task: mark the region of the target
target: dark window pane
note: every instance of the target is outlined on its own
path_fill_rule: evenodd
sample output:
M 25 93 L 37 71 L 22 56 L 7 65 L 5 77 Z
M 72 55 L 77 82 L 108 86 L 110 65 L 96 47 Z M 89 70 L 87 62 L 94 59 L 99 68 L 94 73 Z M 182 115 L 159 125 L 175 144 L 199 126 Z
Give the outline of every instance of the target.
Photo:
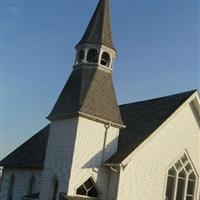
M 181 159 L 183 163 L 187 162 L 188 158 L 187 160 L 187 157 L 185 153 Z
M 181 162 L 179 160 L 175 165 L 177 169 L 180 169 L 182 166 Z
M 88 196 L 91 197 L 98 197 L 98 193 L 95 187 L 92 187 L 88 192 Z
M 87 190 L 93 186 L 94 186 L 94 184 L 92 180 L 91 179 L 91 178 L 87 180 L 84 184 Z
M 186 173 L 185 170 L 181 170 L 183 171 L 179 172 L 179 177 L 184 178 L 186 177 Z
M 87 60 L 89 63 L 97 63 L 98 57 L 98 51 L 95 49 L 91 49 L 88 51 Z
M 185 180 L 184 179 L 180 179 L 179 177 L 178 182 L 177 193 L 176 200 L 183 200 L 184 190 L 185 184 Z
M 85 195 L 87 194 L 85 189 L 83 185 L 81 186 L 77 189 L 77 190 L 76 194 L 83 195 L 87 196 Z
M 189 179 L 188 183 L 187 194 L 192 195 L 194 195 L 195 183 L 195 181 L 190 181 Z
M 102 65 L 107 66 L 108 66 L 110 61 L 110 57 L 108 53 L 104 52 L 102 55 L 101 62 Z
M 168 200 L 172 200 L 173 198 L 173 193 L 175 181 L 175 177 L 173 177 L 169 176 L 167 182 L 166 196 Z
M 192 180 L 196 180 L 196 178 L 194 172 L 193 172 L 189 175 L 189 179 Z
M 175 168 L 173 167 L 169 170 L 168 174 L 171 175 L 175 176 L 176 174 Z
M 185 167 L 187 171 L 187 172 L 191 170 L 192 168 L 190 164 L 188 163 Z
M 95 184 L 92 178 L 89 178 L 86 182 L 77 189 L 76 194 L 87 196 L 92 197 L 97 197 L 98 195 L 98 193 L 96 189 Z

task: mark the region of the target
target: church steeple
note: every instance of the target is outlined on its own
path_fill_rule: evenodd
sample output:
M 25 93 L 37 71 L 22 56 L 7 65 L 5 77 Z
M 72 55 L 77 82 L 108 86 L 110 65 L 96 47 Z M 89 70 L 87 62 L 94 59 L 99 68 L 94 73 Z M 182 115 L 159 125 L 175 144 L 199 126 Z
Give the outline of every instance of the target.
M 77 51 L 75 66 L 65 86 L 48 118 L 48 119 L 52 121 L 64 118 L 69 118 L 77 116 L 81 116 L 104 123 L 110 123 L 114 126 L 119 127 L 123 126 L 120 113 L 115 94 L 112 78 L 112 64 L 117 52 L 113 49 L 109 9 L 109 0 L 100 0 L 93 16 L 83 37 L 76 47 Z
M 113 49 L 114 49 L 113 44 L 112 38 L 111 21 L 110 17 L 109 0 L 100 0 L 96 9 L 85 32 L 82 38 L 78 44 L 76 45 L 78 46 L 82 44 L 88 43 L 97 44 L 101 44 Z
M 114 48 L 112 38 L 111 20 L 110 17 L 109 0 L 100 0 L 94 13 L 84 34 L 82 38 L 78 44 L 76 46 L 77 54 L 76 59 L 75 66 L 86 65 L 96 65 L 96 67 L 99 67 L 103 69 L 107 69 L 108 71 L 112 71 L 112 65 L 114 60 L 116 56 L 116 51 Z

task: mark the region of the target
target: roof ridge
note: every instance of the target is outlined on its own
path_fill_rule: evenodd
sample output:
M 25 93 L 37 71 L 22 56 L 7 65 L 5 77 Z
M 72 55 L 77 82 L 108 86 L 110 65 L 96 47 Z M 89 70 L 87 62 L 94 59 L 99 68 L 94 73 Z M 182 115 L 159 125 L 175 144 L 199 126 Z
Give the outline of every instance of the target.
M 155 100 L 158 100 L 166 98 L 185 94 L 189 93 L 187 94 L 191 93 L 191 95 L 190 96 L 197 91 L 198 91 L 198 89 L 194 89 L 194 90 L 185 91 L 185 92 L 176 93 L 171 95 L 163 96 L 155 98 L 153 98 L 145 100 L 138 101 L 129 103 L 121 104 L 118 106 L 122 107 L 128 105 L 134 104 L 147 102 Z

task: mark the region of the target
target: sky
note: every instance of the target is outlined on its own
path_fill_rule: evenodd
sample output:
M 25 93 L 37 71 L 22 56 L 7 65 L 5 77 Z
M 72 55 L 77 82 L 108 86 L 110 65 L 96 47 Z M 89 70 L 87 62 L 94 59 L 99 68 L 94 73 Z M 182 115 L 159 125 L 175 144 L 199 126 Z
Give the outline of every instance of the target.
M 50 122 L 45 118 L 50 112 L 71 72 L 75 57 L 75 51 L 74 47 L 78 42 L 83 34 L 97 4 L 97 0 L 1 0 L 0 9 L 0 120 L 0 159 L 5 156 Z M 113 78 L 119 104 L 143 100 L 172 94 L 194 89 L 200 88 L 200 83 L 199 79 L 200 73 L 200 2 L 195 0 L 110 0 L 114 43 L 118 55 L 114 65 Z

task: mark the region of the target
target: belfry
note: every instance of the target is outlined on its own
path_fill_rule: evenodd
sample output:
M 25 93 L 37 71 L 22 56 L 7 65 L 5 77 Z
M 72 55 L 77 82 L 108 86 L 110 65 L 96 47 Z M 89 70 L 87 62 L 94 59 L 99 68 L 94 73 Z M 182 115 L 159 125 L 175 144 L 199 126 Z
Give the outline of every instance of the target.
M 113 46 L 109 7 L 109 0 L 101 0 L 98 5 L 84 35 L 80 41 L 76 46 L 77 53 L 74 68 L 64 88 L 48 118 L 51 121 L 65 117 L 69 118 L 80 115 L 84 117 L 104 123 L 108 123 L 121 128 L 123 125 L 121 118 L 118 104 L 116 98 L 112 80 L 112 72 L 113 62 L 116 56 L 116 52 Z

